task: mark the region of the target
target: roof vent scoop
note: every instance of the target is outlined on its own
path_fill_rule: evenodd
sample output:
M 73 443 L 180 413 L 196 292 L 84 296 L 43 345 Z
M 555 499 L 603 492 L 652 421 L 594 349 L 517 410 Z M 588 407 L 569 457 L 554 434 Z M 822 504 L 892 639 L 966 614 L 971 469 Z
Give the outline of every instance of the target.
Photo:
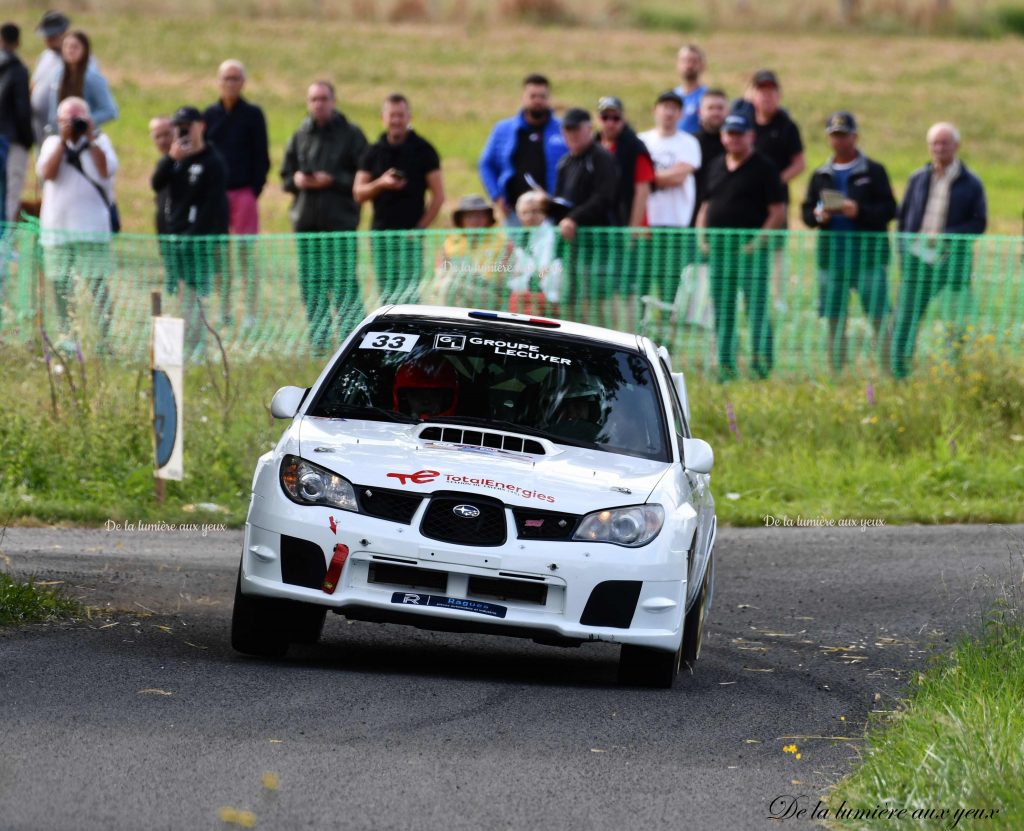
M 502 432 L 449 426 L 440 427 L 435 425 L 422 427 L 417 438 L 423 441 L 459 446 L 481 447 L 506 452 L 539 455 L 550 455 L 544 443 L 538 440 Z

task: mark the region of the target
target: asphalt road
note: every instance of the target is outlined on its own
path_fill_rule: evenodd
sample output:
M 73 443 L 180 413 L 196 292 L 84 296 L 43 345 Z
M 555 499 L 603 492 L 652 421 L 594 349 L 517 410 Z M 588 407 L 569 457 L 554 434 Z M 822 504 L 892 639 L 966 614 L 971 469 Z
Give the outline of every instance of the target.
M 785 794 L 817 796 L 851 768 L 869 711 L 890 709 L 929 652 L 946 647 L 964 628 L 976 628 L 1003 582 L 1022 578 L 1024 526 L 722 529 L 719 536 L 715 603 L 699 668 L 669 692 L 616 687 L 617 647 L 595 644 L 569 650 L 503 638 L 432 633 L 329 616 L 322 644 L 296 650 L 283 662 L 254 661 L 231 652 L 227 629 L 242 534 L 26 529 L 8 529 L 0 545 L 0 568 L 63 582 L 72 595 L 107 611 L 91 620 L 0 631 L 0 829 L 226 829 L 254 822 L 257 829 L 489 829 L 778 828 L 769 817 L 773 798 Z M 802 758 L 782 749 L 795 742 Z M 810 826 L 804 818 L 782 825 Z

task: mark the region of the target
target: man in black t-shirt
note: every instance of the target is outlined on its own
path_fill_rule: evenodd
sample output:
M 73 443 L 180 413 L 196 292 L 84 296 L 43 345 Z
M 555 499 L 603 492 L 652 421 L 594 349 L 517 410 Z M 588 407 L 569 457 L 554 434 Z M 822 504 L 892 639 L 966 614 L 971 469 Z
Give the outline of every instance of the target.
M 789 198 L 788 183 L 805 169 L 806 165 L 803 146 L 799 128 L 785 109 L 780 106 L 781 96 L 781 87 L 775 72 L 764 69 L 756 72 L 752 79 L 753 93 L 752 99 L 756 135 L 754 149 L 775 164 L 785 189 L 785 201 L 788 207 Z
M 698 218 L 698 228 L 723 229 L 702 241 L 702 248 L 708 252 L 711 291 L 714 308 L 720 380 L 737 378 L 736 355 L 737 347 L 735 331 L 738 289 L 743 289 L 749 321 L 752 357 L 751 366 L 754 376 L 765 379 L 771 371 L 774 354 L 772 329 L 768 310 L 771 237 L 762 232 L 782 228 L 785 210 L 784 189 L 776 168 L 769 160 L 755 151 L 753 126 L 745 115 L 735 112 L 726 118 L 721 132 L 725 154 L 712 162 L 708 170 L 706 197 Z
M 785 204 L 788 212 L 789 198 L 788 183 L 805 169 L 806 164 L 803 145 L 799 129 L 786 110 L 780 106 L 781 98 L 781 86 L 775 71 L 763 68 L 754 74 L 751 84 L 753 90 L 752 99 L 756 136 L 754 149 L 776 165 L 784 188 Z M 776 305 L 779 311 L 785 311 L 783 297 L 783 276 L 784 266 L 782 248 L 786 239 L 780 235 L 776 242 L 778 252 L 773 262 Z M 783 228 L 788 227 L 788 213 L 784 217 Z
M 701 148 L 701 167 L 694 174 L 696 186 L 696 204 L 691 225 L 695 226 L 700 207 L 703 202 L 706 189 L 707 172 L 710 167 L 710 163 L 725 152 L 721 139 L 721 129 L 728 111 L 728 101 L 724 90 L 716 88 L 706 91 L 702 97 L 699 112 L 699 128 L 694 135 Z
M 444 200 L 444 188 L 439 156 L 433 146 L 411 128 L 411 106 L 406 96 L 397 93 L 387 96 L 382 111 L 384 130 L 377 142 L 367 148 L 360 160 L 353 187 L 354 196 L 359 203 L 373 202 L 372 230 L 381 232 L 417 230 L 429 227 L 440 211 Z M 422 240 L 419 234 L 374 234 L 373 250 L 376 275 L 382 303 L 398 300 L 400 294 L 403 302 L 416 302 L 422 267 Z M 425 205 L 423 200 L 429 191 L 429 203 Z

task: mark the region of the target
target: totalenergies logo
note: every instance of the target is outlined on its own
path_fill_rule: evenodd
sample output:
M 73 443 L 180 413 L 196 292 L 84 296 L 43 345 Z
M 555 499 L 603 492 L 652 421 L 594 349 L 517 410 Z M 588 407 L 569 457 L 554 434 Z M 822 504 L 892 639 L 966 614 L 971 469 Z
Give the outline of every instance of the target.
M 405 485 L 410 483 L 419 485 L 431 483 L 440 475 L 440 471 L 424 469 L 411 473 L 401 473 L 391 472 L 386 474 L 388 478 L 395 478 L 399 480 L 400 484 Z

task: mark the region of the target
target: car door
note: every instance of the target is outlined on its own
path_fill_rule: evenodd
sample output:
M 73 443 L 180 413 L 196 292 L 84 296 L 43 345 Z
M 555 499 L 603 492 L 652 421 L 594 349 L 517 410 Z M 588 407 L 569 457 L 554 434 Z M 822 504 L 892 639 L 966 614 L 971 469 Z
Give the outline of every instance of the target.
M 710 474 L 701 474 L 686 469 L 683 448 L 683 439 L 691 437 L 690 428 L 676 389 L 673 383 L 670 369 L 663 358 L 659 356 L 662 373 L 667 378 L 674 437 L 680 461 L 675 465 L 675 474 L 680 480 L 680 490 L 691 492 L 693 505 L 698 517 L 695 545 L 692 550 L 696 554 L 688 564 L 688 581 L 687 604 L 691 602 L 699 586 L 709 554 L 713 536 L 714 520 L 714 504 L 710 489 Z

